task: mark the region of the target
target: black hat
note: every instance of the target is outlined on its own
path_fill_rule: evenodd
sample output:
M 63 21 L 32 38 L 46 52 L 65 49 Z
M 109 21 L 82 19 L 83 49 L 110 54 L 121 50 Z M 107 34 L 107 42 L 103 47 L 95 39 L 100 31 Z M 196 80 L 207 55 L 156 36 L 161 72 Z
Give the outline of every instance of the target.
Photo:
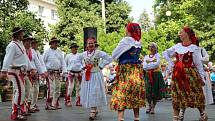
M 58 38 L 53 37 L 53 39 L 52 37 L 49 43 L 50 46 L 53 42 L 61 43 L 60 42 L 60 40 L 56 39 Z
M 25 36 L 24 34 L 23 41 L 30 40 L 31 40 L 31 41 L 35 39 L 30 35 L 26 34 Z
M 25 31 L 23 28 L 19 27 L 14 27 L 12 31 L 12 34 L 16 34 L 16 33 Z
M 40 41 L 37 41 L 34 37 L 31 42 L 32 43 L 38 43 Z
M 72 43 L 70 47 L 70 49 L 73 48 L 78 48 L 79 47 L 76 43 Z

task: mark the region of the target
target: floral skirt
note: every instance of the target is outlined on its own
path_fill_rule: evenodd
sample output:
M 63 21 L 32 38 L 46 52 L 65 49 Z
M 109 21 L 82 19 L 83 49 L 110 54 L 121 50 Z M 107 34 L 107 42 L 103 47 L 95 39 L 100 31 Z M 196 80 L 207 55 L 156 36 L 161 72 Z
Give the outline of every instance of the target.
M 152 75 L 152 80 L 154 81 L 150 82 L 149 77 L 147 72 L 145 78 L 146 86 L 146 98 L 149 100 L 158 100 L 162 99 L 165 95 L 165 91 L 166 91 L 164 80 L 161 72 L 153 72 Z
M 175 71 L 173 71 L 173 78 L 171 83 L 172 93 L 172 100 L 173 108 L 177 109 L 184 108 L 188 108 L 188 107 L 192 108 L 196 108 L 201 107 L 205 105 L 205 99 L 202 88 L 201 78 L 196 68 L 184 68 L 186 75 L 187 80 L 189 84 L 188 87 L 183 86 L 185 87 L 182 88 L 180 87 L 179 80 L 175 79 L 174 76 L 174 74 L 178 73 Z M 181 85 L 186 85 L 185 80 L 182 80 L 186 78 L 184 77 L 180 77 L 182 78 Z M 190 90 L 188 92 L 187 88 Z
M 116 84 L 114 85 L 112 94 L 111 103 L 110 105 L 112 110 L 120 110 L 129 109 L 140 108 L 145 106 L 145 87 L 143 77 L 143 70 L 141 65 L 137 64 L 132 64 L 134 65 L 128 64 L 122 64 L 124 65 L 119 65 L 117 70 L 116 81 L 115 79 Z

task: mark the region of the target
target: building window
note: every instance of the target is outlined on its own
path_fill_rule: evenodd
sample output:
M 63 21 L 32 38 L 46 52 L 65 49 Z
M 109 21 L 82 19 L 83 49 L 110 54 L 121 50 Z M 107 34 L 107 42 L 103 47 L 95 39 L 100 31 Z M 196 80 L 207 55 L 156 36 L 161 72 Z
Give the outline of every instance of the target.
M 56 10 L 51 10 L 51 18 L 55 20 L 58 18 L 57 15 L 57 14 Z
M 39 9 L 38 12 L 39 16 L 43 16 L 44 11 L 44 7 L 40 6 L 39 5 Z
M 55 0 L 49 0 L 47 1 L 54 2 L 55 2 Z

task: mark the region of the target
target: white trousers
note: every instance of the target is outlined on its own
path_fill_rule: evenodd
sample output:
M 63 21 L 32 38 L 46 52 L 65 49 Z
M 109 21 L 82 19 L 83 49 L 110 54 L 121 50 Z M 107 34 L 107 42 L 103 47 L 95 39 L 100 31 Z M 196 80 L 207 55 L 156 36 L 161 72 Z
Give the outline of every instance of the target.
M 17 113 L 18 109 L 24 110 L 24 107 L 23 107 L 25 100 L 25 85 L 24 74 L 20 72 L 22 71 L 19 70 L 14 70 L 10 72 L 9 71 L 8 76 L 10 81 L 12 81 L 13 85 L 13 92 L 12 107 L 12 113 Z
M 47 84 L 48 88 L 47 93 L 47 97 L 48 99 L 52 99 L 52 105 L 55 106 L 57 105 L 60 95 L 61 89 L 61 78 L 60 73 L 51 73 L 53 72 L 49 73 L 48 79 L 47 82 L 48 80 Z
M 66 87 L 67 85 L 67 89 L 66 93 L 67 91 L 67 96 L 70 97 L 72 96 L 73 88 L 74 90 L 74 84 L 76 88 L 76 97 L 79 97 L 80 95 L 80 88 L 81 90 L 80 85 L 81 87 L 82 73 L 81 72 L 77 73 L 74 73 L 70 72 L 68 77 L 68 81 Z

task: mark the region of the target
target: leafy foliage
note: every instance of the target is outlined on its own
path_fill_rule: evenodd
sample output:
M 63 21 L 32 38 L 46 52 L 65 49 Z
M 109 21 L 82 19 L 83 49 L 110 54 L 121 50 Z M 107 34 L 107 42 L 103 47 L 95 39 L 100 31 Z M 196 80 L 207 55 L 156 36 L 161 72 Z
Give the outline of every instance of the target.
M 93 5 L 90 5 L 90 2 L 86 0 L 57 0 L 56 2 L 58 10 L 58 14 L 60 18 L 60 20 L 57 24 L 57 25 L 53 27 L 53 35 L 51 36 L 55 36 L 57 37 L 61 40 L 61 44 L 62 46 L 67 45 L 64 49 L 65 51 L 68 47 L 68 45 L 77 40 L 75 37 L 78 33 L 79 34 L 83 33 L 83 28 L 86 27 L 93 27 L 102 28 L 102 20 L 98 13 L 96 12 L 97 10 L 93 8 L 97 6 Z
M 172 32 L 174 32 L 178 31 L 178 28 L 171 29 L 173 30 L 171 31 L 170 32 L 165 23 L 163 23 L 163 24 L 162 24 L 158 26 L 156 27 L 158 28 L 150 28 L 147 32 L 143 32 L 142 36 L 143 50 L 143 55 L 144 55 L 148 54 L 149 50 L 148 49 L 149 44 L 152 42 L 153 42 L 157 43 L 158 47 L 158 52 L 161 54 L 165 49 L 169 48 L 174 44 L 174 40 L 177 40 L 177 36 Z M 175 26 L 175 23 L 174 22 L 170 22 L 169 25 L 169 27 L 171 27 Z M 167 35 L 170 36 L 168 40 L 167 39 Z
M 140 23 L 141 27 L 141 29 L 145 31 L 149 30 L 152 26 L 148 13 L 147 13 L 145 9 L 142 14 L 140 16 L 138 22 Z
M 38 41 L 42 44 L 42 41 L 46 38 L 47 34 L 45 30 L 45 28 L 41 20 L 36 18 L 36 16 L 32 13 L 27 11 L 28 0 L 4 0 L 0 2 L 0 30 L 1 28 L 0 35 L 0 59 L 2 60 L 5 52 L 5 48 L 11 39 L 11 32 L 14 26 L 20 26 L 26 29 L 26 33 L 33 33 Z
M 125 3 L 127 2 L 121 0 L 121 1 L 116 2 L 112 2 L 112 3 L 106 5 L 106 28 L 108 33 L 115 32 L 119 32 L 120 29 L 125 27 L 128 22 L 133 21 L 131 20 L 133 19 L 129 18 L 129 14 L 131 11 L 131 7 L 129 7 L 128 3 Z
M 110 54 L 111 53 L 113 49 L 124 34 L 124 30 L 122 33 L 122 31 L 127 23 L 131 20 L 128 16 L 128 15 L 131 10 L 130 6 L 125 1 L 121 0 L 106 0 L 105 4 L 106 6 L 106 26 L 107 34 L 104 33 L 103 28 L 104 30 L 102 18 L 101 2 L 98 0 L 57 0 L 56 3 L 58 9 L 58 13 L 60 20 L 56 25 L 52 27 L 53 33 L 52 31 L 52 36 L 54 36 L 58 37 L 61 41 L 61 47 L 63 51 L 68 52 L 69 52 L 69 45 L 73 42 L 77 42 L 80 46 L 80 50 L 84 51 L 83 50 L 83 28 L 86 27 L 97 27 L 98 33 L 98 43 L 100 44 L 99 48 L 109 53 Z
M 173 31 L 171 30 L 177 28 L 179 32 L 181 28 L 185 25 L 187 25 L 194 29 L 200 41 L 200 45 L 206 49 L 211 57 L 212 58 L 209 59 L 214 60 L 215 54 L 215 33 L 214 29 L 215 23 L 215 14 L 211 14 L 215 12 L 214 6 L 215 8 L 214 1 L 208 0 L 160 0 L 156 0 L 154 5 L 156 25 L 157 27 L 162 25 L 163 24 L 167 25 L 166 29 L 170 30 L 171 37 L 169 38 L 174 39 L 176 38 L 173 35 L 177 36 L 177 31 Z M 170 10 L 172 14 L 169 18 L 166 15 L 166 11 Z M 173 26 L 169 26 L 170 22 L 171 23 L 173 22 L 176 24 Z

